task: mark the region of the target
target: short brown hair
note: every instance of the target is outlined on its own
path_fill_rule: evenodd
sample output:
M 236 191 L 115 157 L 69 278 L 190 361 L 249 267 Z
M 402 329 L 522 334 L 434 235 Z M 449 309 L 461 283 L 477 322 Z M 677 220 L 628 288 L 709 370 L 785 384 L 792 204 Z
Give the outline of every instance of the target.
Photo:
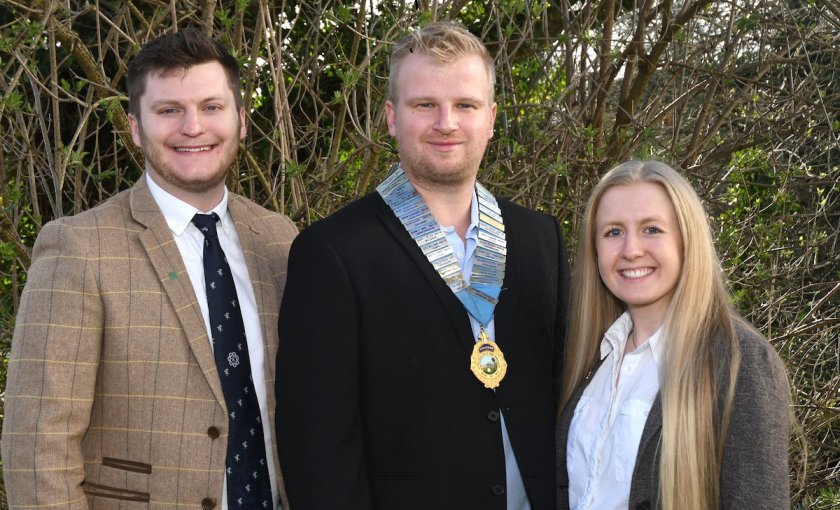
M 140 115 L 139 100 L 145 92 L 147 76 L 154 72 L 164 75 L 176 70 L 185 70 L 195 65 L 216 61 L 223 67 L 235 99 L 237 111 L 242 105 L 239 64 L 225 46 L 194 28 L 187 28 L 178 32 L 163 35 L 146 43 L 128 65 L 126 81 L 126 87 L 129 98 L 129 112 L 139 119 Z
M 449 63 L 458 58 L 475 55 L 480 57 L 484 61 L 487 72 L 489 84 L 489 98 L 493 99 L 495 84 L 495 68 L 492 58 L 483 42 L 460 24 L 450 21 L 442 21 L 429 24 L 412 32 L 400 39 L 395 43 L 391 53 L 388 99 L 395 102 L 398 98 L 398 81 L 400 66 L 408 54 L 417 54 L 430 57 L 443 64 Z

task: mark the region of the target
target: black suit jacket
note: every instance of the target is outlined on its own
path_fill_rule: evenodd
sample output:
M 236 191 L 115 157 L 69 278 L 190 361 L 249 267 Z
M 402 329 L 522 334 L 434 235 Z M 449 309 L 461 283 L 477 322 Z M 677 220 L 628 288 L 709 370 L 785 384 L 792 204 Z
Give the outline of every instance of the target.
M 554 435 L 556 398 L 564 341 L 568 288 L 568 266 L 563 242 L 556 219 L 500 200 L 508 244 L 506 275 L 495 316 L 496 339 L 509 364 L 507 375 L 496 392 L 483 387 L 468 368 L 474 340 L 467 313 L 378 194 L 370 194 L 304 231 L 291 247 L 288 281 L 280 314 L 276 388 L 278 450 L 292 509 L 505 509 L 505 467 L 499 415 L 502 411 L 533 510 L 551 510 L 555 503 Z

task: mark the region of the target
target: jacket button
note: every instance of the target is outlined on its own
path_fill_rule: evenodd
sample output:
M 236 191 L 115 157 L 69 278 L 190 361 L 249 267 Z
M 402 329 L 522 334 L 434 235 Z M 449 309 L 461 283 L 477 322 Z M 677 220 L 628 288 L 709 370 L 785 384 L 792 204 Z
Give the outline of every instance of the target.
M 499 421 L 500 414 L 499 412 L 495 410 L 491 410 L 487 415 L 487 419 L 492 422 L 496 422 Z
M 220 432 L 218 428 L 214 426 L 212 426 L 207 429 L 207 433 L 210 438 L 214 440 L 218 438 L 220 436 Z
M 494 484 L 492 487 L 492 491 L 494 495 L 499 496 L 501 496 L 505 494 L 505 488 L 503 485 L 499 484 Z
M 646 500 L 644 500 L 636 504 L 636 510 L 650 510 L 651 506 L 651 505 L 650 501 Z
M 201 502 L 201 506 L 202 510 L 212 510 L 216 505 L 216 501 L 211 498 L 204 498 Z

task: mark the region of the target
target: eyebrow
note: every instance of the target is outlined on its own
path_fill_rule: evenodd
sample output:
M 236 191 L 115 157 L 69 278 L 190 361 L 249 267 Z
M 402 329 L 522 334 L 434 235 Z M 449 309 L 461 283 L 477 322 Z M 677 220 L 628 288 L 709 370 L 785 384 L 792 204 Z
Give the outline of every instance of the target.
M 149 108 L 172 105 L 181 105 L 186 102 L 178 99 L 169 99 L 163 98 L 149 103 Z M 225 98 L 221 96 L 210 96 L 198 101 L 198 104 L 205 104 L 209 102 L 225 102 Z
M 404 99 L 407 102 L 414 102 L 418 101 L 423 102 L 436 102 L 440 99 L 433 96 L 418 95 L 416 96 L 405 96 Z M 482 99 L 477 97 L 471 96 L 466 96 L 453 99 L 453 102 L 458 103 L 468 102 L 482 104 L 486 102 Z
M 666 216 L 656 215 L 646 216 L 637 221 L 633 219 L 634 223 L 639 223 L 641 224 L 653 222 L 666 222 L 667 220 Z M 598 222 L 596 217 L 596 224 L 600 226 L 615 225 L 624 225 L 628 222 L 623 218 L 618 220 L 608 218 L 604 221 Z

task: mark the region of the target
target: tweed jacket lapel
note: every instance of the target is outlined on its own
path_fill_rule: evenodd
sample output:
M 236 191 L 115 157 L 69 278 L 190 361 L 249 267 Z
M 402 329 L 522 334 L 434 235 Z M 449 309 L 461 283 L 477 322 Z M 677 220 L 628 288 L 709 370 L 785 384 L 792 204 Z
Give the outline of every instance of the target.
M 265 351 L 264 360 L 264 373 L 273 381 L 274 368 L 277 342 L 277 326 L 276 313 L 279 309 L 280 304 L 276 296 L 276 290 L 271 269 L 265 257 L 260 256 L 265 250 L 267 245 L 278 240 L 266 238 L 270 235 L 263 231 L 262 225 L 254 220 L 256 216 L 254 211 L 249 209 L 249 203 L 239 195 L 229 193 L 228 210 L 233 220 L 244 256 L 255 297 Z M 273 384 L 268 384 L 269 401 L 273 401 Z
M 433 267 L 391 209 L 380 197 L 379 201 L 380 207 L 377 212 L 380 219 L 390 234 L 413 261 L 422 275 L 430 284 L 446 309 L 467 356 L 471 353 L 475 341 L 465 308 Z
M 266 305 L 263 292 L 259 292 L 260 284 L 258 276 L 267 272 L 260 269 L 263 262 L 256 254 L 259 250 L 261 230 L 252 222 L 243 221 L 250 216 L 245 206 L 237 195 L 229 194 L 228 210 L 234 222 L 241 247 L 243 251 L 249 275 L 255 295 L 257 310 L 262 311 Z M 270 327 L 260 314 L 260 318 L 262 334 L 265 343 L 276 334 L 276 324 Z
M 130 204 L 131 214 L 135 221 L 147 228 L 139 234 L 139 239 L 161 282 L 161 286 L 168 297 L 187 337 L 191 349 L 216 398 L 224 409 L 225 402 L 217 372 L 215 360 L 210 344 L 201 310 L 178 248 L 169 228 L 148 187 L 144 173 L 131 190 Z

